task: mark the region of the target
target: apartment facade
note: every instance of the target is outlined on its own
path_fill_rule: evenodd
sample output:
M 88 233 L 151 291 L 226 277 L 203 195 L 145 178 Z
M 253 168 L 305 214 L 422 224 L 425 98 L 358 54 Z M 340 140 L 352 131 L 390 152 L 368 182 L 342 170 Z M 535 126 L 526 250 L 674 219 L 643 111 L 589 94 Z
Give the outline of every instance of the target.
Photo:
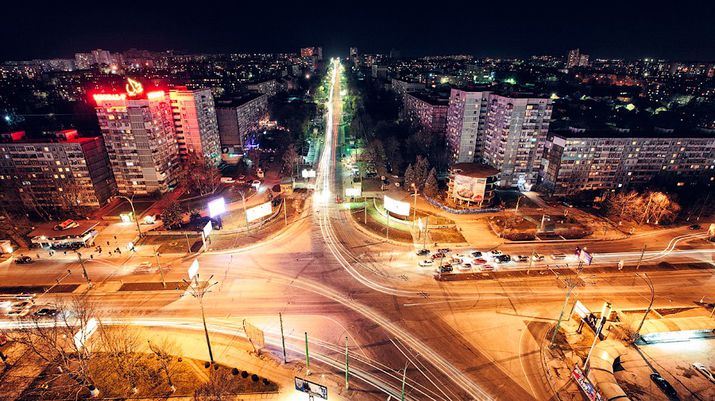
M 552 100 L 545 98 L 536 98 L 525 96 L 504 96 L 491 93 L 488 97 L 488 106 L 482 151 L 483 161 L 500 171 L 499 186 L 504 187 L 519 187 L 527 190 L 538 180 L 545 141 L 548 133 L 552 110 Z
M 58 210 L 66 211 L 70 210 L 79 211 L 86 208 L 98 208 L 106 204 L 109 198 L 115 194 L 116 187 L 102 137 L 80 138 L 76 130 L 63 130 L 36 139 L 26 137 L 25 132 L 16 132 L 0 135 L 0 203 L 3 207 L 16 208 L 21 204 L 30 210 L 51 212 Z
M 404 103 L 404 99 L 405 95 L 409 92 L 413 92 L 423 90 L 425 89 L 425 84 L 418 82 L 412 82 L 391 78 L 391 89 L 396 96 L 399 101 Z
M 662 131 L 644 132 L 568 130 L 549 134 L 546 144 L 546 151 L 543 162 L 543 185 L 556 196 L 568 196 L 587 190 L 612 190 L 646 184 L 658 176 L 672 180 L 677 186 L 694 185 L 702 181 L 715 181 L 715 133 Z
M 180 87 L 169 91 L 179 155 L 184 161 L 191 155 L 197 155 L 214 164 L 219 164 L 221 157 L 220 140 L 216 112 L 212 94 L 209 89 L 191 90 Z
M 451 88 L 447 117 L 446 134 L 446 139 L 449 147 L 452 163 L 469 163 L 482 158 L 482 151 L 488 108 L 489 91 L 479 90 L 470 90 Z
M 168 192 L 175 184 L 181 169 L 175 132 L 174 121 L 169 94 L 162 90 L 145 93 L 136 89 L 131 97 L 128 93 L 94 94 L 99 124 L 119 193 L 123 195 L 145 195 Z
M 437 98 L 421 92 L 413 92 L 411 93 L 406 93 L 404 97 L 403 115 L 405 119 L 418 126 L 422 129 L 433 134 L 445 134 L 447 119 L 448 99 Z
M 246 140 L 249 134 L 257 131 L 262 121 L 267 120 L 268 116 L 268 96 L 264 94 L 252 93 L 240 98 L 221 100 L 217 102 L 217 112 L 218 124 L 221 146 L 225 148 L 243 148 L 246 144 Z

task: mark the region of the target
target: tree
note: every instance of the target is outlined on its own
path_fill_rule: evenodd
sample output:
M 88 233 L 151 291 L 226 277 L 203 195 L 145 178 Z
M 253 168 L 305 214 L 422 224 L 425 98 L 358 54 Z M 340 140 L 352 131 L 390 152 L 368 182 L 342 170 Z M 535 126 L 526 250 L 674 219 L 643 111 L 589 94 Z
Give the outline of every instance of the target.
M 681 209 L 679 204 L 673 200 L 666 194 L 662 192 L 650 192 L 645 195 L 645 208 L 642 214 L 641 222 L 645 219 L 647 223 L 659 224 L 672 222 L 677 216 Z
M 182 206 L 178 203 L 171 203 L 168 207 L 161 212 L 161 219 L 165 228 L 171 229 L 181 224 L 183 218 L 184 210 Z
M 610 216 L 616 218 L 620 221 L 624 219 L 631 220 L 635 218 L 641 208 L 642 200 L 642 196 L 635 191 L 631 191 L 629 192 L 616 192 L 609 197 L 606 202 L 607 211 Z
M 214 193 L 219 188 L 221 180 L 221 175 L 217 166 L 210 160 L 197 156 L 193 153 L 185 163 L 182 181 L 189 191 L 197 193 L 201 196 Z
M 418 155 L 416 159 L 416 162 L 414 166 L 414 173 L 415 185 L 420 189 L 423 187 L 427 179 L 429 172 L 429 162 L 426 157 Z
M 429 173 L 428 177 L 425 183 L 423 191 L 424 195 L 431 197 L 435 197 L 438 193 L 438 183 L 436 175 L 436 169 L 432 168 Z
M 385 152 L 383 144 L 381 140 L 377 139 L 372 139 L 368 144 L 366 150 L 366 160 L 375 168 L 376 172 L 380 175 L 386 175 Z
M 232 390 L 233 377 L 228 369 L 220 367 L 217 364 L 218 369 L 210 369 L 208 381 L 197 388 L 194 393 L 194 401 L 214 401 L 231 400 L 235 399 L 235 395 Z
M 404 189 L 409 191 L 411 188 L 412 184 L 416 184 L 414 169 L 412 165 L 413 164 L 409 164 L 405 171 L 404 176 Z
M 124 380 L 129 386 L 129 390 L 133 393 L 138 392 L 138 385 L 143 365 L 142 360 L 142 355 L 138 350 L 140 342 L 139 336 L 137 331 L 128 326 L 115 327 L 111 328 L 100 323 L 99 335 L 101 340 L 100 349 L 106 355 L 117 375 Z
M 390 171 L 396 174 L 398 172 L 403 160 L 400 150 L 400 143 L 394 136 L 390 136 L 384 140 L 384 147 L 386 159 Z
M 176 388 L 174 384 L 175 369 L 174 360 L 174 355 L 180 355 L 180 349 L 176 342 L 168 337 L 165 337 L 154 343 L 148 340 L 149 348 L 154 355 L 159 365 L 160 370 L 166 377 L 168 386 L 169 386 L 172 393 L 176 391 Z
M 294 144 L 290 144 L 284 153 L 282 158 L 283 160 L 283 170 L 289 171 L 291 176 L 294 174 L 296 165 L 298 164 L 300 157 L 298 153 Z

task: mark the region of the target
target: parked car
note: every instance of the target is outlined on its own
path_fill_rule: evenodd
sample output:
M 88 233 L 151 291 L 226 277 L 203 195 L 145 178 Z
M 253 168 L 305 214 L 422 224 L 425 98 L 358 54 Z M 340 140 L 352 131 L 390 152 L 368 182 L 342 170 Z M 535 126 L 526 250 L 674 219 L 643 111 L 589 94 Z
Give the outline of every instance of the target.
M 475 262 L 473 263 L 480 264 L 486 264 L 487 262 L 487 260 L 482 258 L 478 258 L 473 260 Z
M 493 256 L 501 255 L 503 253 L 499 250 L 497 249 L 493 249 L 495 250 L 490 251 L 490 254 Z
M 452 265 L 448 264 L 446 264 L 439 267 L 439 271 L 440 273 L 451 272 L 453 271 L 453 269 Z
M 532 256 L 532 260 L 535 261 L 542 261 L 544 260 L 544 256 L 540 254 L 535 254 Z
M 442 253 L 439 252 L 432 255 L 432 259 L 440 259 L 445 258 L 446 255 L 443 253 Z
M 30 256 L 24 255 L 20 256 L 15 258 L 15 263 L 18 264 L 26 264 L 33 263 L 33 259 Z
M 449 248 L 440 248 L 439 247 L 438 252 L 443 253 L 449 253 L 451 249 Z
M 652 373 L 650 376 L 651 380 L 659 387 L 661 391 L 665 394 L 671 399 L 675 400 L 679 399 L 678 394 L 669 382 L 662 377 L 659 373 Z
M 493 265 L 485 264 L 484 265 L 480 265 L 480 270 L 485 271 L 493 271 L 494 269 Z
M 471 255 L 476 258 L 482 257 L 482 252 L 478 251 L 473 251 L 472 253 L 471 251 Z
M 690 225 L 689 228 L 691 230 L 701 230 L 702 228 L 702 226 L 698 224 L 692 224 L 694 225 Z
M 223 183 L 231 184 L 235 183 L 235 179 L 231 177 L 221 177 L 220 182 Z
M 54 308 L 44 307 L 35 312 L 34 315 L 38 317 L 55 317 L 59 312 L 58 310 Z
M 26 316 L 30 312 L 29 308 L 14 308 L 9 311 L 5 314 L 9 317 L 22 317 Z
M 251 182 L 251 186 L 255 189 L 257 190 L 261 185 L 261 181 L 259 180 L 254 180 Z
M 509 255 L 503 254 L 502 255 L 498 255 L 494 257 L 494 260 L 498 263 L 505 263 L 511 261 L 511 257 Z
M 419 262 L 419 266 L 424 267 L 430 267 L 434 265 L 434 261 L 433 260 L 425 259 L 426 260 L 422 260 Z
M 693 367 L 706 377 L 710 382 L 715 383 L 715 375 L 703 364 L 699 362 L 696 362 L 692 364 Z
M 430 250 L 426 249 L 421 249 L 416 252 L 416 254 L 419 256 L 425 256 L 430 254 L 431 253 Z
M 457 268 L 461 271 L 467 271 L 471 270 L 471 264 L 467 263 L 464 263 L 457 266 Z
M 512 259 L 518 262 L 528 262 L 529 260 L 529 256 L 523 255 L 517 255 L 513 257 L 512 258 Z
M 554 253 L 550 256 L 552 260 L 564 260 L 566 257 L 567 256 L 563 253 Z

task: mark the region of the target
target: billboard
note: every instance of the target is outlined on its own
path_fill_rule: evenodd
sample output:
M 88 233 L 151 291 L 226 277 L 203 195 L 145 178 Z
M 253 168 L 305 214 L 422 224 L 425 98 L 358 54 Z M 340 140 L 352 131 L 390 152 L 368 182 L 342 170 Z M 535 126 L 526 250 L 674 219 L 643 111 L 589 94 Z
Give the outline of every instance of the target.
M 220 215 L 226 212 L 225 201 L 223 197 L 213 200 L 208 203 L 209 215 L 212 218 Z
M 211 221 L 208 221 L 206 225 L 203 228 L 203 232 L 204 238 L 208 238 L 208 237 L 211 233 L 213 229 L 213 226 Z
M 271 202 L 267 202 L 252 208 L 246 209 L 246 219 L 250 222 L 271 214 L 272 210 Z
M 479 203 L 483 201 L 486 190 L 487 178 L 479 178 L 456 174 L 454 179 L 453 192 L 452 194 L 454 198 L 471 202 L 475 202 Z
M 189 279 L 193 279 L 196 274 L 198 273 L 199 267 L 198 259 L 195 259 L 190 266 L 188 270 L 188 273 Z
M 312 169 L 302 169 L 301 174 L 302 178 L 315 178 L 316 176 L 316 171 Z
M 345 188 L 345 196 L 348 197 L 360 197 L 361 195 L 361 188 L 359 187 L 354 187 L 352 188 L 348 187 L 350 188 Z
M 574 368 L 572 372 L 572 376 L 586 397 L 591 401 L 604 401 L 601 395 L 592 383 L 588 378 L 578 366 L 574 366 Z
M 294 378 L 295 389 L 298 391 L 327 400 L 328 398 L 328 391 L 327 387 L 298 377 Z
M 587 264 L 588 265 L 590 265 L 592 261 L 592 255 L 589 253 L 584 249 L 577 249 L 577 254 L 578 260 Z
M 393 213 L 404 216 L 409 216 L 410 212 L 410 205 L 408 202 L 398 201 L 387 196 L 384 196 L 384 205 L 385 209 Z

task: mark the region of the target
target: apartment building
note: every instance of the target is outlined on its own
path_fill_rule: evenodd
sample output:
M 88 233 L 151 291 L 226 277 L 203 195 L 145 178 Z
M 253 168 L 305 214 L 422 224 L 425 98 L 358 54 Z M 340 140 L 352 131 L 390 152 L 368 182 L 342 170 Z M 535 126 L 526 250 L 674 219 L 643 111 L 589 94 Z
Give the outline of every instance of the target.
M 217 101 L 217 112 L 218 124 L 221 146 L 225 148 L 243 148 L 247 139 L 248 135 L 258 130 L 261 122 L 268 119 L 268 97 L 266 94 L 254 93 L 249 93 L 242 97 L 222 100 Z
M 175 130 L 174 121 L 169 93 L 163 90 L 145 91 L 139 83 L 135 83 L 127 86 L 127 93 L 110 93 L 94 94 L 97 117 L 119 193 L 123 195 L 145 195 L 168 192 L 176 183 L 181 169 Z
M 397 98 L 400 102 L 404 102 L 404 98 L 407 93 L 412 92 L 420 91 L 425 89 L 425 83 L 405 81 L 393 78 L 391 80 L 391 89 L 395 94 Z
M 77 212 L 91 208 L 98 208 L 106 204 L 108 199 L 115 194 L 116 187 L 102 137 L 79 137 L 77 130 L 65 130 L 44 135 L 40 138 L 29 138 L 23 131 L 4 134 L 0 134 L 0 206 L 16 209 L 23 205 L 28 209 L 40 213 L 52 213 L 59 210 L 63 211 L 72 210 Z
M 585 190 L 609 190 L 643 185 L 658 177 L 671 181 L 678 186 L 686 186 L 715 180 L 715 132 L 698 131 L 688 132 L 681 132 L 669 130 L 654 130 L 647 132 L 633 132 L 626 130 L 617 131 L 613 130 L 589 131 L 581 129 L 572 129 L 549 134 L 546 144 L 542 175 L 544 186 L 556 196 L 569 196 Z
M 545 98 L 537 98 L 526 95 L 513 95 L 505 96 L 491 93 L 488 97 L 488 105 L 482 150 L 483 161 L 500 171 L 499 187 L 517 187 L 528 190 L 538 180 L 545 141 L 549 127 L 552 110 L 552 100 Z
M 180 157 L 185 161 L 192 154 L 196 155 L 215 164 L 219 163 L 221 159 L 220 139 L 214 100 L 210 89 L 190 90 L 185 87 L 178 87 L 169 91 L 169 96 L 171 103 L 177 144 Z
M 446 129 L 447 115 L 449 100 L 444 98 L 440 98 L 423 92 L 411 92 L 404 95 L 404 104 L 402 112 L 404 118 L 427 132 L 435 134 L 444 134 Z
M 449 148 L 452 163 L 469 163 L 482 158 L 483 139 L 485 133 L 490 91 L 475 89 L 463 89 L 451 88 L 447 117 L 446 138 Z

